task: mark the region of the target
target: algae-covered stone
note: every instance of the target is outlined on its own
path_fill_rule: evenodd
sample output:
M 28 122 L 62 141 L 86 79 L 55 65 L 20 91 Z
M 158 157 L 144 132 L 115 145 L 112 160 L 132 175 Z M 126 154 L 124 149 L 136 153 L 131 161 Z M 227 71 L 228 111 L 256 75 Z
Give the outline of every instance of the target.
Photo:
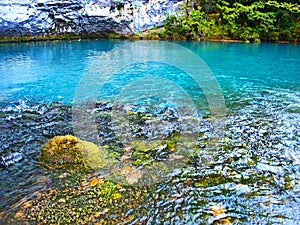
M 104 150 L 99 148 L 98 146 L 90 142 L 82 140 L 78 138 L 71 135 L 67 135 L 65 136 L 57 136 L 48 141 L 42 149 L 42 154 L 40 159 L 46 163 L 49 167 L 62 168 L 70 168 L 74 169 L 77 167 L 81 169 L 84 168 L 88 169 L 89 168 L 99 168 L 103 167 L 107 165 L 107 161 L 104 157 L 106 154 Z

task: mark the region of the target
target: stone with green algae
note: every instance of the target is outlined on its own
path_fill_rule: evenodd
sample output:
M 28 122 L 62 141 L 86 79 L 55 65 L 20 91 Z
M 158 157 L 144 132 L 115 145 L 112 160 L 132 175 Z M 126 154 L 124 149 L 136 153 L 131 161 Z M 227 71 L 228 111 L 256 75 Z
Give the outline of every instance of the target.
M 45 162 L 48 167 L 53 168 L 57 168 L 86 169 L 93 168 L 91 169 L 101 168 L 107 165 L 108 163 L 105 157 L 107 152 L 93 143 L 86 141 L 80 139 L 71 135 L 66 135 L 64 136 L 56 136 L 49 140 L 42 149 L 42 153 L 40 159 Z

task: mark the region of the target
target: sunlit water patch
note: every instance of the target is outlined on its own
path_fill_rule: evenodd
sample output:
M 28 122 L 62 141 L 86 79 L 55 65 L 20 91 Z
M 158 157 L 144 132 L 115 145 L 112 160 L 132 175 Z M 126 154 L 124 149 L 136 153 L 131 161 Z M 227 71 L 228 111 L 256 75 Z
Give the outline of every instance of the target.
M 123 43 L 118 41 L 86 41 L 82 42 L 69 42 L 4 45 L 0 46 L 1 95 L 0 112 L 0 215 L 2 224 L 77 224 L 104 224 L 110 222 L 114 224 L 300 224 L 300 158 L 300 50 L 298 45 L 261 44 L 257 45 L 186 42 L 179 43 L 199 55 L 211 68 L 219 82 L 225 98 L 227 109 L 227 116 L 222 121 L 224 129 L 221 135 L 215 137 L 213 119 L 208 111 L 207 101 L 200 90 L 196 90 L 182 71 L 157 63 L 132 65 L 122 70 L 105 86 L 108 91 L 99 95 L 106 97 L 94 105 L 94 110 L 100 144 L 106 146 L 111 158 L 129 164 L 120 170 L 128 181 L 139 182 L 140 177 L 129 177 L 133 167 L 151 166 L 170 157 L 175 160 L 181 156 L 169 142 L 161 142 L 154 146 L 148 145 L 140 145 L 124 146 L 118 139 L 118 135 L 114 132 L 110 112 L 120 108 L 125 111 L 136 138 L 149 136 L 151 131 L 147 126 L 151 121 L 159 119 L 166 124 L 156 132 L 163 139 L 181 131 L 182 127 L 177 118 L 176 110 L 172 106 L 150 95 L 140 96 L 140 101 L 130 104 L 118 103 L 114 96 L 122 86 L 127 84 L 130 78 L 146 71 L 152 75 L 159 74 L 178 73 L 182 85 L 189 89 L 189 94 L 197 103 L 201 124 L 196 141 L 183 143 L 179 147 L 188 149 L 190 153 L 189 158 L 182 166 L 166 173 L 165 179 L 147 186 L 130 185 L 109 178 L 110 171 L 79 171 L 51 170 L 39 160 L 42 146 L 51 138 L 57 135 L 73 134 L 72 113 L 72 101 L 76 87 L 85 71 L 98 57 L 114 47 Z M 94 139 L 86 135 L 87 140 Z

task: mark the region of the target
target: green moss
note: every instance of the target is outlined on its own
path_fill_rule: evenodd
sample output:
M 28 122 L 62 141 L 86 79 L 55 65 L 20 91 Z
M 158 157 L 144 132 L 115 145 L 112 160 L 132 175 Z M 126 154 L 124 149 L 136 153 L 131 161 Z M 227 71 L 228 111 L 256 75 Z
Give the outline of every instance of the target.
M 6 117 L 6 113 L 4 112 L 0 112 L 0 118 L 5 118 Z
M 133 149 L 132 160 L 133 160 L 132 164 L 136 166 L 143 165 L 143 166 L 148 165 L 149 165 L 154 161 L 154 157 L 153 157 L 156 153 L 158 148 L 163 145 L 164 145 L 164 142 L 160 140 L 148 142 L 135 140 L 131 144 L 131 148 Z
M 120 185 L 114 182 L 110 181 L 107 181 L 105 182 L 97 187 L 97 188 L 100 192 L 100 195 L 105 198 L 116 199 L 118 199 L 122 196 L 119 190 L 119 187 Z
M 226 177 L 220 174 L 211 174 L 211 175 L 203 177 L 199 180 L 195 182 L 195 186 L 198 187 L 208 187 L 217 186 L 217 185 L 229 182 L 229 179 Z
M 131 148 L 135 149 L 135 151 L 142 152 L 146 153 L 151 151 L 152 150 L 153 150 L 161 145 L 163 145 L 163 141 L 160 140 L 148 142 L 144 141 L 143 141 L 136 140 L 131 143 Z
M 18 219 L 39 224 L 123 224 L 134 219 L 133 215 L 125 215 L 129 208 L 136 209 L 144 202 L 147 193 L 143 188 L 139 187 L 140 188 L 122 186 L 120 183 L 104 179 L 99 185 L 92 186 L 87 184 L 92 182 L 87 180 L 77 187 L 69 187 L 62 189 L 51 189 L 39 194 L 39 197 L 25 203 L 19 210 L 16 217 Z M 67 176 L 65 181 L 71 178 Z
M 42 154 L 40 158 L 48 167 L 53 168 L 59 168 L 86 169 L 90 168 L 94 169 L 103 167 L 107 165 L 107 161 L 104 156 L 107 155 L 105 151 L 94 144 L 90 142 L 84 141 L 71 135 L 64 136 L 57 136 L 51 139 L 42 149 Z
M 166 140 L 166 142 L 167 146 L 170 151 L 175 151 L 177 148 L 177 141 L 173 139 L 168 139 L 170 140 Z

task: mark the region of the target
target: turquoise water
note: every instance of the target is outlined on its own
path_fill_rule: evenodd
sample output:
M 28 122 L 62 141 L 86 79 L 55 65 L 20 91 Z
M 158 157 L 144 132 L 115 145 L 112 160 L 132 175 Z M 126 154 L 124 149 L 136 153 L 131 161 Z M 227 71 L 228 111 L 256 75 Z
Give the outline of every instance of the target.
M 1 78 L 1 100 L 25 99 L 48 102 L 51 101 L 63 101 L 69 104 L 73 99 L 75 90 L 84 72 L 95 57 L 102 54 L 107 51 L 111 50 L 116 43 L 112 41 L 102 42 L 89 42 L 84 41 L 80 42 L 51 42 L 39 43 L 5 44 L 0 46 L 0 59 L 1 64 L 0 68 Z
M 109 51 L 114 47 L 124 44 L 122 41 L 85 41 L 77 42 L 54 42 L 38 43 L 4 44 L 0 45 L 0 67 L 1 81 L 0 92 L 1 100 L 28 99 L 34 99 L 38 101 L 62 101 L 66 103 L 71 103 L 80 80 L 88 69 L 100 56 Z M 268 44 L 217 43 L 179 42 L 179 44 L 189 49 L 198 55 L 210 68 L 217 79 L 224 93 L 228 95 L 236 94 L 237 96 L 245 94 L 245 92 L 253 90 L 283 90 L 299 91 L 300 73 L 299 62 L 300 54 L 299 45 Z M 161 73 L 168 73 L 169 68 L 162 66 L 159 69 Z M 136 68 L 132 68 L 126 71 L 131 75 Z M 119 79 L 118 83 L 123 83 Z
M 135 49 L 127 52 L 138 52 L 151 61 L 128 64 L 130 54 L 123 50 L 113 51 L 133 42 L 113 40 L 98 40 L 96 41 L 70 41 L 5 44 L 0 44 L 0 178 L 0 223 L 13 224 L 20 222 L 14 214 L 24 204 L 51 189 L 59 188 L 58 182 L 66 182 L 37 163 L 41 148 L 52 136 L 73 133 L 72 120 L 72 106 L 76 101 L 76 94 L 96 95 L 98 100 L 134 101 L 133 113 L 165 115 L 173 116 L 172 111 L 165 113 L 162 108 L 169 110 L 169 101 L 183 105 L 195 104 L 202 120 L 199 154 L 191 158 L 190 162 L 181 173 L 170 174 L 170 180 L 151 186 L 145 201 L 138 205 L 121 202 L 116 203 L 120 210 L 110 214 L 103 214 L 104 219 L 117 221 L 121 224 L 133 224 L 139 220 L 149 224 L 234 224 L 300 224 L 300 127 L 300 45 L 267 43 L 255 44 L 233 43 L 191 42 L 174 42 L 178 47 L 171 46 L 163 42 L 140 42 L 145 46 L 133 45 Z M 223 119 L 223 132 L 217 137 L 213 136 L 209 103 L 210 99 L 225 101 L 226 115 Z M 189 56 L 192 52 L 204 61 L 198 60 L 201 69 L 214 75 L 200 79 L 202 86 L 184 72 L 183 67 L 188 70 L 191 64 Z M 24 211 L 30 224 L 38 224 L 39 218 L 28 207 Z M 111 141 L 111 136 L 105 134 L 107 121 L 97 118 L 104 131 L 99 130 L 105 141 Z M 41 197 L 40 204 L 46 216 L 53 209 L 42 206 L 52 204 L 49 199 Z M 211 211 L 211 207 L 218 205 L 227 210 L 224 215 Z M 167 54 L 173 58 L 169 60 L 178 63 L 173 65 L 161 62 Z M 147 111 L 147 103 L 160 104 L 154 111 Z M 129 200 L 133 197 L 129 188 L 126 193 Z M 95 73 L 100 75 L 89 80 L 89 76 Z M 110 104 L 97 107 L 107 110 Z M 108 57 L 118 55 L 118 61 Z M 148 45 L 153 46 L 152 51 L 144 47 Z M 211 98 L 205 94 L 218 93 Z M 102 63 L 107 56 L 110 63 Z M 96 216 L 95 221 L 100 223 L 100 219 Z M 113 70 L 121 64 L 120 70 Z M 86 197 L 83 190 L 81 199 Z M 166 102 L 160 102 L 161 98 L 165 98 Z M 166 129 L 162 126 L 160 132 Z M 83 216 L 92 217 L 88 214 Z

